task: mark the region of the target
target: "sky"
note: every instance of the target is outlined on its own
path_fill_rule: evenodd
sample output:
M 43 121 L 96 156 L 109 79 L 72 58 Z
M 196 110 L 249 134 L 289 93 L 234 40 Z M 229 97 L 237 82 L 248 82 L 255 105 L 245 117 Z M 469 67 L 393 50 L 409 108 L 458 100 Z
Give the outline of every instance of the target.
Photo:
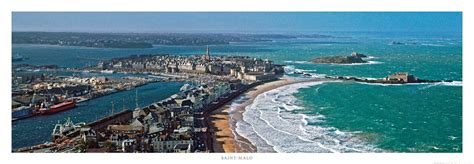
M 57 32 L 125 32 L 142 33 L 165 32 L 228 32 L 232 33 L 247 32 L 253 33 L 270 32 L 307 32 L 330 31 L 342 31 L 387 32 L 391 31 L 400 32 L 462 32 L 462 12 L 291 12 L 287 13 L 277 12 L 179 12 L 147 12 L 145 13 L 137 12 L 44 12 L 12 12 L 12 23 L 13 31 L 34 31 Z

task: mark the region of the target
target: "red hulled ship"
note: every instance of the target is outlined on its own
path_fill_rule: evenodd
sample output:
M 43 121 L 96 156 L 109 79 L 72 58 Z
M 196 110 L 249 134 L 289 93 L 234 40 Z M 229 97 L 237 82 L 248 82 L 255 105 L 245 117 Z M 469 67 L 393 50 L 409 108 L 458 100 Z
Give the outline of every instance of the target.
M 76 104 L 75 100 L 68 100 L 63 102 L 44 108 L 42 108 L 39 110 L 40 114 L 53 114 L 62 111 L 70 109 L 75 107 L 76 105 Z

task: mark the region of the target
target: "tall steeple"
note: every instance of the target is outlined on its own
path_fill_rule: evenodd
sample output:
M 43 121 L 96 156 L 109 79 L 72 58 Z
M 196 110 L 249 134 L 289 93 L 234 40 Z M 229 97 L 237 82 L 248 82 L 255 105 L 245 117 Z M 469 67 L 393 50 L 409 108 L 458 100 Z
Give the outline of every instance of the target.
M 206 48 L 206 54 L 204 56 L 205 61 L 206 60 L 210 60 L 210 56 L 209 47 L 208 45 Z

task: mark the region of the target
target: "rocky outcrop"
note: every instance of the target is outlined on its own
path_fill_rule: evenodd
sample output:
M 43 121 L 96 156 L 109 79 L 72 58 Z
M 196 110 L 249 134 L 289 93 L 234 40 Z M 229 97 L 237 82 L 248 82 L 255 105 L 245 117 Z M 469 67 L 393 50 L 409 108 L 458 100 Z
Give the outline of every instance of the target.
M 360 57 L 352 56 L 330 56 L 328 57 L 319 57 L 312 60 L 313 63 L 321 63 L 338 64 L 345 64 L 360 63 L 364 63 L 368 62 L 364 60 Z
M 420 79 L 412 75 L 410 75 L 406 72 L 398 72 L 398 73 L 391 75 L 388 76 L 384 78 L 373 79 L 361 78 L 350 76 L 326 76 L 324 77 L 328 79 L 341 80 L 346 80 L 359 82 L 370 83 L 391 84 L 397 84 L 418 83 L 427 83 L 448 82 L 453 82 L 453 80 L 443 80 L 445 81 L 437 80 L 428 80 Z
M 366 58 L 367 56 L 363 54 L 355 52 L 354 52 L 349 56 L 334 56 L 318 57 L 312 60 L 313 63 L 319 63 L 338 64 L 345 64 L 360 63 L 364 63 L 368 62 L 366 61 L 361 58 Z

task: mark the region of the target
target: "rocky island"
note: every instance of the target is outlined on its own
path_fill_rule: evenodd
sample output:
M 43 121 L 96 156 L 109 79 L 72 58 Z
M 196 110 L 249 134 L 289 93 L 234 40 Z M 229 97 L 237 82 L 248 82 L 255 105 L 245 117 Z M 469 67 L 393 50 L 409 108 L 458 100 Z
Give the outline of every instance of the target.
M 368 62 L 364 60 L 361 58 L 366 58 L 367 56 L 363 54 L 355 52 L 354 52 L 349 56 L 332 56 L 318 57 L 312 60 L 313 63 L 317 63 L 336 64 L 345 64 L 362 63 L 366 63 Z
M 372 79 L 365 78 L 361 78 L 349 76 L 326 76 L 324 77 L 328 79 L 343 80 L 349 80 L 359 82 L 369 83 L 390 84 L 397 84 L 418 83 L 427 83 L 448 82 L 453 82 L 453 80 L 443 80 L 445 81 L 439 80 L 430 80 L 420 79 L 417 77 L 408 73 L 409 72 L 398 72 L 396 73 L 388 76 L 384 78 Z

